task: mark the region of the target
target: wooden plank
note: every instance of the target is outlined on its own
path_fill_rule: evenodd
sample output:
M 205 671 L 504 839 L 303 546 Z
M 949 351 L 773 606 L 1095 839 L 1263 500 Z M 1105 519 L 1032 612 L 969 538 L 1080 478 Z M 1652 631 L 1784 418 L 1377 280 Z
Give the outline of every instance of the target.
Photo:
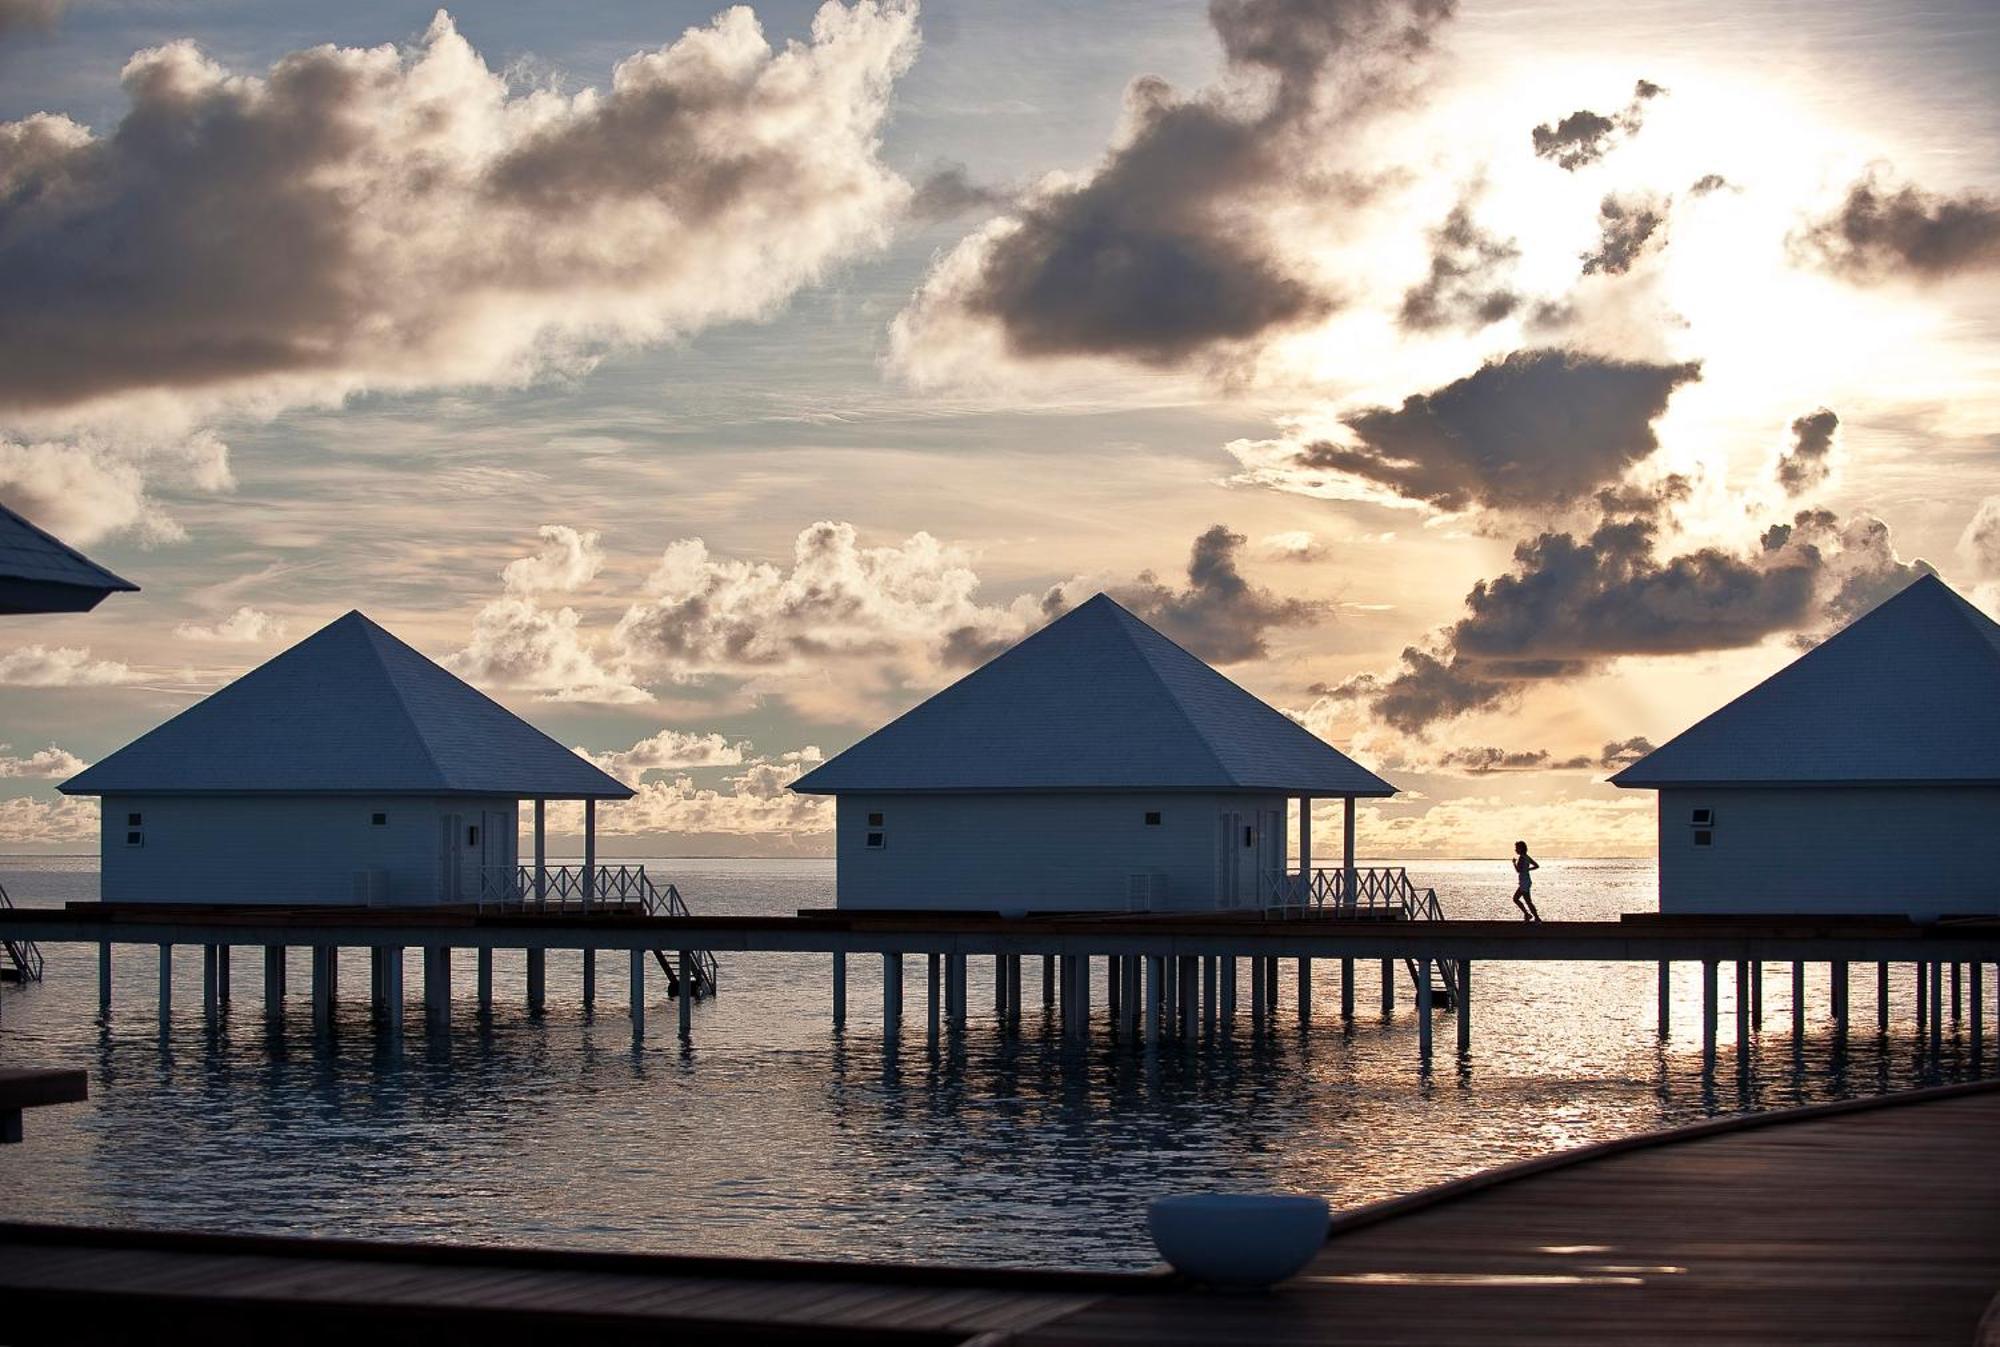
M 0 1109 L 13 1110 L 86 1101 L 88 1097 L 88 1072 L 79 1068 L 0 1068 Z

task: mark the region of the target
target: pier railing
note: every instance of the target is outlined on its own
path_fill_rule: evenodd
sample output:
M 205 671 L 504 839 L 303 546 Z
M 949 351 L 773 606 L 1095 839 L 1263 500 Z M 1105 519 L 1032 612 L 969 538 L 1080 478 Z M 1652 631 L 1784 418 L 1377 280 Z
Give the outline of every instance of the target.
M 1396 909 L 1408 910 L 1412 903 L 1421 901 L 1419 892 L 1408 878 L 1406 867 L 1324 867 L 1302 872 L 1293 870 L 1263 873 L 1260 880 L 1260 906 L 1279 915 L 1307 915 L 1331 912 L 1370 912 L 1387 914 Z M 1435 905 L 1435 891 L 1421 891 L 1431 893 L 1431 903 Z
M 674 884 L 657 885 L 647 874 L 644 865 L 610 864 L 586 867 L 579 865 L 488 867 L 480 871 L 479 911 L 527 913 L 666 916 L 689 917 L 691 912 Z M 717 964 L 711 951 L 690 951 L 693 989 L 695 996 L 712 995 L 716 988 Z M 680 973 L 676 951 L 655 950 L 655 959 L 677 993 Z
M 0 953 L 11 967 L 14 979 L 24 982 L 41 980 L 43 975 L 43 956 L 37 944 L 31 940 L 7 938 L 0 940 Z M 0 908 L 12 909 L 14 905 L 4 886 L 0 884 Z

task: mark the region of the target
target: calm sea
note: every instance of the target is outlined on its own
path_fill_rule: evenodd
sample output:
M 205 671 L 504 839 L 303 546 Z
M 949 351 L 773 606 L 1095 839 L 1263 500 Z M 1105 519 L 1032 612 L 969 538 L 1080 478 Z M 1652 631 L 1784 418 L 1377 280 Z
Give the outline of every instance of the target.
M 1153 1060 L 1108 1041 L 1101 967 L 1092 1003 L 1101 1028 L 1087 1052 L 1065 1051 L 1043 1016 L 1031 961 L 1022 1036 L 1005 1039 L 992 1026 L 991 966 L 975 960 L 969 1031 L 934 1055 L 924 1041 L 921 964 L 912 965 L 902 1046 L 883 1050 L 878 961 L 850 960 L 850 1017 L 843 1037 L 831 1031 L 826 957 L 724 955 L 720 997 L 695 1009 L 692 1047 L 677 1042 L 668 1006 L 655 1008 L 644 1050 L 632 1049 L 619 966 L 605 961 L 597 1016 L 583 1015 L 578 956 L 550 955 L 546 1014 L 525 1013 L 520 954 L 499 956 L 491 1025 L 474 1020 L 470 954 L 455 971 L 455 1026 L 433 1036 L 412 1013 L 402 1053 L 381 1056 L 367 1018 L 365 954 L 348 955 L 336 1046 L 314 1050 L 303 954 L 294 958 L 288 1019 L 274 1036 L 261 1017 L 261 954 L 238 951 L 233 1009 L 213 1031 L 200 1013 L 198 950 L 181 950 L 174 1018 L 163 1034 L 156 1017 L 154 951 L 120 950 L 110 1019 L 98 1018 L 94 949 L 56 947 L 41 985 L 0 987 L 0 1063 L 87 1065 L 91 1102 L 29 1113 L 27 1144 L 0 1149 L 0 1181 L 27 1218 L 126 1225 L 730 1254 L 1133 1269 L 1153 1261 L 1142 1223 L 1149 1198 L 1186 1190 L 1305 1190 L 1351 1206 L 1550 1149 L 1719 1114 L 1890 1090 L 1973 1072 L 1967 1029 L 1954 1024 L 1939 1063 L 1919 1055 L 1910 984 L 1898 969 L 1890 1034 L 1876 1034 L 1873 969 L 1856 969 L 1852 1039 L 1840 1049 L 1827 1016 L 1826 969 L 1811 969 L 1807 1038 L 1792 1040 L 1789 968 L 1767 971 L 1764 1030 L 1739 1076 L 1725 972 L 1721 1060 L 1712 1085 L 1701 1078 L 1697 968 L 1681 969 L 1672 1040 L 1655 1038 L 1652 965 L 1480 965 L 1473 1053 L 1461 1063 L 1444 1019 L 1435 1073 L 1421 1075 L 1407 979 L 1393 1017 L 1381 1017 L 1373 965 L 1361 966 L 1357 1020 L 1342 1027 L 1334 965 L 1321 965 L 1311 1028 L 1296 1024 L 1288 967 L 1277 1034 Z M 833 902 L 830 861 L 649 861 L 702 912 L 783 914 Z M 1653 907 L 1651 863 L 1548 861 L 1536 887 L 1545 916 L 1599 918 Z M 1510 871 L 1499 861 L 1414 866 L 1454 916 L 1509 916 Z M 0 859 L 0 879 L 23 907 L 96 897 L 95 860 Z M 421 995 L 414 957 L 406 987 Z

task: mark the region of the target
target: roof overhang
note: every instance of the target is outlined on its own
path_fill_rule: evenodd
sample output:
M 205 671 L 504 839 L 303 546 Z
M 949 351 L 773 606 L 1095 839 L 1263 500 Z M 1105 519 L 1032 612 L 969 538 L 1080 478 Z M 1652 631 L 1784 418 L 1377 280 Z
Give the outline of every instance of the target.
M 962 786 L 913 788 L 852 786 L 814 787 L 795 782 L 786 788 L 797 794 L 823 796 L 858 795 L 889 796 L 1011 796 L 1119 794 L 1132 795 L 1225 795 L 1302 797 L 1316 799 L 1363 798 L 1387 798 L 1400 793 L 1396 787 L 1385 785 L 1379 789 L 1334 790 L 1268 785 L 1183 785 L 1119 784 L 1039 787 L 966 785 Z
M 528 790 L 481 791 L 403 786 L 328 790 L 289 790 L 231 789 L 197 790 L 139 785 L 75 788 L 67 781 L 56 788 L 60 794 L 79 797 L 117 795 L 188 798 L 245 799 L 295 798 L 453 798 L 503 800 L 628 800 L 638 793 L 629 788 L 596 792 Z
M 1609 783 L 1623 789 L 1661 790 L 1666 789 L 1786 789 L 1861 789 L 2000 788 L 2000 779 L 1989 778 L 1802 779 L 1689 779 L 1626 781 L 1615 776 L 1608 779 Z

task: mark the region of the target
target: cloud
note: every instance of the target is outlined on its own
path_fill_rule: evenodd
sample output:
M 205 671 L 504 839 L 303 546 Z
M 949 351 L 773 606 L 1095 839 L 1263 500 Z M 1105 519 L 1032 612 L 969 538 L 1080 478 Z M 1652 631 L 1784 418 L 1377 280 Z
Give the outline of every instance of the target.
M 931 669 L 946 657 L 948 646 L 977 644 L 976 638 L 1019 639 L 1035 616 L 1033 602 L 1009 610 L 983 607 L 974 596 L 980 582 L 968 554 L 920 531 L 894 546 L 862 547 L 854 524 L 821 520 L 796 535 L 789 569 L 766 562 L 714 558 L 699 537 L 670 543 L 647 582 L 648 598 L 630 606 L 616 627 L 615 642 L 634 669 L 682 680 L 717 674 L 752 675 L 797 672 L 835 660 L 868 657 L 915 672 Z
M 749 741 L 731 741 L 719 732 L 700 734 L 669 729 L 661 730 L 626 749 L 595 753 L 582 748 L 575 750 L 606 772 L 629 784 L 636 784 L 648 773 L 711 767 L 741 765 L 750 746 Z
M 915 219 L 925 221 L 941 221 L 977 211 L 1004 208 L 1015 198 L 1012 193 L 984 186 L 973 181 L 961 164 L 946 164 L 936 168 L 918 184 L 908 206 L 908 214 Z
M 1326 615 L 1326 603 L 1281 597 L 1251 583 L 1240 573 L 1236 558 L 1248 539 L 1218 523 L 1201 534 L 1192 545 L 1185 587 L 1176 589 L 1160 581 L 1153 571 L 1142 572 L 1133 583 L 1112 588 L 1111 596 L 1205 662 L 1224 664 L 1238 663 L 1267 655 L 1266 636 L 1274 629 L 1307 625 Z
M 1589 674 L 1618 657 L 1681 654 L 1752 646 L 1782 633 L 1805 645 L 1864 613 L 1932 568 L 1921 560 L 1905 562 L 1895 552 L 1886 525 L 1868 516 L 1844 521 L 1827 510 L 1808 510 L 1766 530 L 1747 554 L 1706 547 L 1664 558 L 1657 554 L 1658 521 L 1647 517 L 1607 518 L 1587 537 L 1549 530 L 1517 546 L 1509 573 L 1476 583 L 1466 597 L 1466 614 L 1422 646 L 1405 649 L 1399 669 L 1387 677 L 1361 674 L 1334 689 L 1335 698 L 1365 701 L 1378 718 L 1404 733 L 1419 733 L 1435 722 L 1505 703 L 1534 682 Z
M 1449 749 L 1436 760 L 1436 769 L 1472 776 L 1529 771 L 1585 771 L 1594 769 L 1609 770 L 1629 765 L 1653 750 L 1653 745 L 1642 736 L 1625 740 L 1609 742 L 1596 754 L 1578 754 L 1559 758 L 1545 749 L 1511 751 L 1489 746 Z
M 1399 408 L 1375 407 L 1349 414 L 1344 420 L 1353 442 L 1314 441 L 1299 448 L 1288 467 L 1294 480 L 1334 477 L 1356 484 L 1356 495 L 1373 488 L 1456 512 L 1476 505 L 1533 510 L 1577 501 L 1659 448 L 1652 426 L 1676 388 L 1700 378 L 1700 365 L 1627 361 L 1557 349 L 1518 351 L 1436 391 L 1408 396 Z
M 69 0 L 0 0 L 0 38 L 21 30 L 50 31 L 68 6 Z
M 761 760 L 724 779 L 723 787 L 701 787 L 687 776 L 637 782 L 633 799 L 599 805 L 598 830 L 603 835 L 727 836 L 741 838 L 797 838 L 823 836 L 834 829 L 834 802 L 830 797 L 793 794 L 787 786 L 823 759 L 818 749 L 809 747 L 774 760 Z
M 22 795 L 0 802 L 0 843 L 35 845 L 95 840 L 99 832 L 99 802 L 89 798 L 57 796 L 47 800 Z
M 1666 220 L 1670 201 L 1648 193 L 1639 193 L 1624 198 L 1614 194 L 1605 196 L 1600 204 L 1600 240 L 1596 250 L 1582 255 L 1582 274 L 1623 275 L 1630 271 L 1650 241 L 1665 237 L 1659 233 Z
M 1830 472 L 1830 456 L 1839 419 L 1833 411 L 1823 407 L 1791 422 L 1792 443 L 1780 456 L 1777 468 L 1777 479 L 1787 495 L 1798 495 L 1823 483 Z
M 120 399 L 164 395 L 198 409 L 336 400 L 351 391 L 517 382 L 548 368 L 570 368 L 605 343 L 655 341 L 723 321 L 762 317 L 841 258 L 882 243 L 910 188 L 878 160 L 878 140 L 893 83 L 917 49 L 914 5 L 863 2 L 820 9 L 809 41 L 772 50 L 749 8 L 733 8 L 668 45 L 621 61 L 607 90 L 510 92 L 441 11 L 414 49 L 317 47 L 282 56 L 263 77 L 233 75 L 185 40 L 137 53 L 122 72 L 129 110 L 103 137 L 59 114 L 0 124 L 0 411 L 83 414 Z
M 1607 769 L 1621 768 L 1632 764 L 1655 751 L 1656 746 L 1643 736 L 1635 736 L 1624 740 L 1608 742 L 1604 745 L 1599 756 L 1599 765 Z
M 0 497 L 12 508 L 73 545 L 87 545 L 111 536 L 130 535 L 146 545 L 183 540 L 185 531 L 149 493 L 149 477 L 208 493 L 233 489 L 226 445 L 211 433 L 198 432 L 179 440 L 157 445 L 134 440 L 113 441 L 88 437 L 70 442 L 42 441 L 20 443 L 0 438 Z M 0 313 L 5 311 L 6 299 L 0 295 Z
M 970 348 L 1022 359 L 1103 355 L 1161 367 L 1249 347 L 1267 337 L 1313 324 L 1335 309 L 1338 299 L 1283 240 L 1279 220 L 1354 201 L 1363 192 L 1352 175 L 1329 167 L 1329 150 L 1352 140 L 1357 121 L 1404 103 L 1437 28 L 1452 14 L 1451 0 L 1213 0 L 1208 13 L 1224 50 L 1226 71 L 1215 87 L 1182 96 L 1157 77 L 1139 77 L 1126 91 L 1124 127 L 1102 161 L 1086 175 L 1050 179 L 942 259 L 894 326 L 895 360 L 922 383 Z
M 67 687 L 116 685 L 139 681 L 139 675 L 124 663 L 93 658 L 88 649 L 68 646 L 50 647 L 35 643 L 0 655 L 0 685 L 28 687 Z
M 1332 549 L 1327 542 L 1308 530 L 1296 530 L 1267 535 L 1259 541 L 1259 550 L 1266 556 L 1276 560 L 1302 562 L 1320 561 L 1331 555 Z
M 88 764 L 74 754 L 53 745 L 24 757 L 11 755 L 11 745 L 0 744 L 0 778 L 27 778 L 63 780 L 83 771 Z
M 1982 578 L 2000 577 L 2000 495 L 1986 497 L 1980 502 L 1958 541 L 1958 551 Z
M 1469 200 L 1460 200 L 1439 227 L 1431 232 L 1431 264 L 1425 280 L 1405 293 L 1398 318 L 1405 330 L 1427 332 L 1453 326 L 1477 329 L 1507 317 L 1519 307 L 1523 297 L 1494 277 L 1521 256 L 1513 240 L 1504 240 L 1481 229 L 1472 218 Z
M 1738 190 L 1719 173 L 1707 173 L 1690 185 L 1687 193 L 1692 197 L 1702 197 L 1721 190 Z
M 1530 132 L 1534 154 L 1572 172 L 1599 161 L 1619 144 L 1637 134 L 1642 125 L 1644 104 L 1667 91 L 1659 86 L 1641 78 L 1635 85 L 1633 97 L 1621 112 L 1608 116 L 1584 108 L 1572 113 L 1553 124 L 1543 123 Z
M 1871 282 L 1901 277 L 1928 283 L 1964 273 L 2000 267 L 2000 200 L 1977 192 L 1951 197 L 1928 193 L 1908 184 L 1893 190 L 1882 185 L 1873 171 L 1852 185 L 1839 209 L 1808 225 L 1791 240 L 1796 254 L 1852 281 Z
M 572 607 L 543 608 L 542 595 L 574 592 L 595 578 L 604 561 L 598 533 L 552 524 L 539 527 L 540 549 L 510 562 L 500 571 L 506 592 L 483 606 L 475 617 L 473 633 L 466 646 L 441 662 L 446 667 L 483 687 L 530 692 L 542 699 L 620 704 L 648 702 L 652 696 L 634 683 L 616 659 L 608 660 L 581 628 L 581 615 Z
M 205 642 L 236 643 L 255 643 L 277 639 L 283 635 L 287 626 L 286 622 L 252 606 L 244 605 L 238 607 L 227 617 L 208 624 L 184 622 L 174 627 L 174 634 L 183 639 Z

